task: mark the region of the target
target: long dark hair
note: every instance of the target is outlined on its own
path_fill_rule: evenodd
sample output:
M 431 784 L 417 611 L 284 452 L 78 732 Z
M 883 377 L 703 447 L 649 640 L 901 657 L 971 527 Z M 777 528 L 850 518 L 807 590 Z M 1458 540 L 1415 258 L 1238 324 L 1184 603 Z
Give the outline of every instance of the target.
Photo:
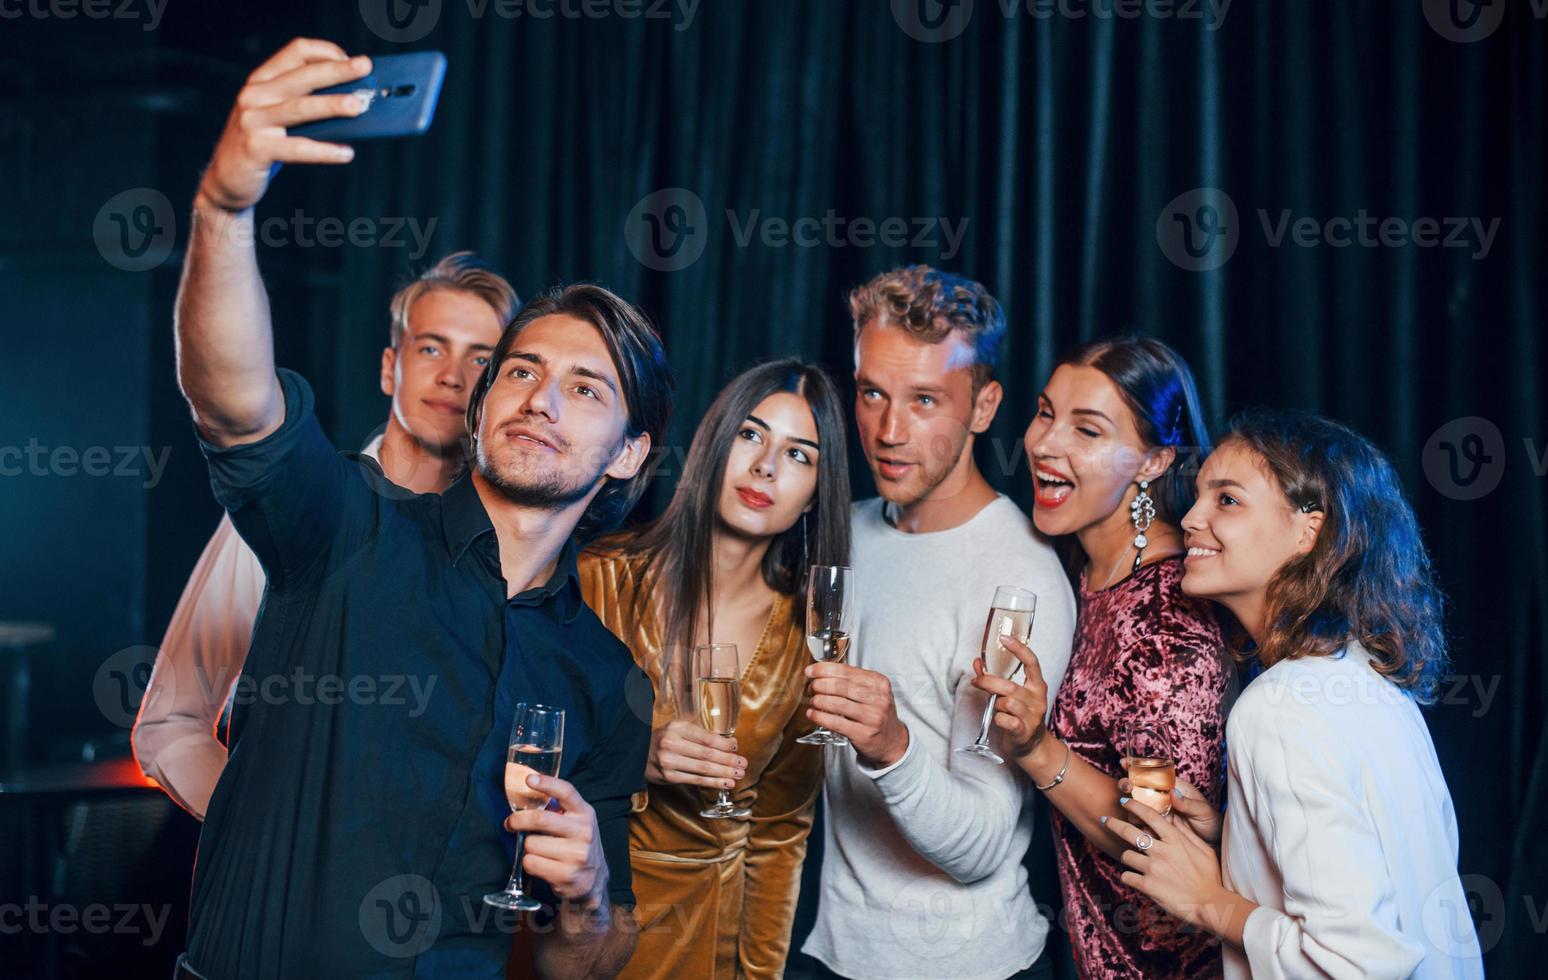
M 1058 364 L 1091 367 L 1101 371 L 1117 388 L 1134 417 L 1136 429 L 1148 448 L 1172 447 L 1177 457 L 1161 476 L 1151 481 L 1147 491 L 1154 501 L 1157 519 L 1176 526 L 1195 502 L 1194 478 L 1200 463 L 1210 452 L 1210 437 L 1202 414 L 1193 374 L 1185 358 L 1160 340 L 1129 335 L 1087 342 L 1071 350 Z
M 1322 525 L 1312 550 L 1287 562 L 1272 578 L 1267 589 L 1264 632 L 1254 654 L 1266 667 L 1285 659 L 1332 655 L 1354 639 L 1375 656 L 1374 669 L 1427 704 L 1447 666 L 1443 622 L 1444 603 L 1416 519 L 1390 461 L 1368 439 L 1340 423 L 1308 413 L 1259 409 L 1236 416 L 1220 445 L 1239 443 L 1262 460 L 1293 507 L 1323 512 Z M 1232 652 L 1244 659 L 1245 636 L 1236 636 Z
M 623 480 L 608 478 L 579 519 L 574 534 L 581 544 L 617 526 L 637 503 L 653 470 L 662 458 L 673 402 L 674 379 L 667 362 L 659 332 L 642 310 L 603 287 L 592 283 L 578 283 L 551 289 L 526 304 L 505 329 L 485 369 L 471 393 L 466 418 L 470 440 L 477 440 L 483 403 L 520 331 L 534 320 L 551 315 L 566 315 L 593 325 L 603 337 L 619 376 L 621 391 L 627 411 L 626 429 L 629 439 L 649 433 L 652 446 L 648 460 L 633 477 Z
M 721 390 L 696 429 L 678 485 L 663 515 L 638 531 L 604 543 L 613 550 L 646 556 L 648 588 L 640 591 L 661 598 L 665 648 L 692 648 L 697 631 L 700 606 L 708 610 L 713 635 L 713 535 L 718 523 L 718 505 L 732 443 L 739 428 L 762 400 L 780 391 L 800 395 L 812 409 L 820 446 L 814 506 L 809 514 L 773 539 L 761 565 L 764 582 L 777 591 L 791 596 L 803 592 L 808 564 L 848 564 L 850 541 L 850 493 L 845 415 L 837 386 L 824 369 L 792 359 L 779 359 L 756 365 L 736 376 Z

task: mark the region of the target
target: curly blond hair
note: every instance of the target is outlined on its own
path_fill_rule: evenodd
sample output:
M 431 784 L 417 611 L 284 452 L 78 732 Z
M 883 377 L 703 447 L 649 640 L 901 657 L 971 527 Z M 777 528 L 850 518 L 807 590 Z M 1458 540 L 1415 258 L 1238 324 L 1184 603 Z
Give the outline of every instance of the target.
M 944 341 L 953 331 L 960 331 L 973 349 L 972 373 L 974 394 L 992 379 L 1007 327 L 1001 306 L 981 283 L 925 265 L 910 265 L 883 272 L 849 292 L 849 304 L 857 344 L 863 328 L 873 324 L 901 328 L 919 339 L 932 344 Z

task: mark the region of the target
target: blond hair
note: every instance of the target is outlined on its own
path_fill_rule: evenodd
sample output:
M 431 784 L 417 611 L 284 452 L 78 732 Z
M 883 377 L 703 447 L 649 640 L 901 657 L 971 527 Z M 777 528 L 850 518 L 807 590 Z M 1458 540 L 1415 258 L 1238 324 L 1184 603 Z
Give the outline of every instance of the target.
M 396 350 L 407 332 L 409 313 L 414 303 L 426 293 L 439 289 L 457 290 L 472 294 L 487 303 L 499 317 L 502 330 L 514 318 L 521 305 L 516 292 L 507 280 L 471 251 L 459 251 L 447 255 L 393 295 L 390 305 L 391 320 L 390 344 Z
M 922 341 L 933 344 L 942 342 L 954 331 L 960 331 L 974 352 L 971 370 L 975 393 L 992 379 L 1007 326 L 1000 305 L 981 283 L 925 265 L 911 265 L 886 271 L 850 291 L 849 304 L 857 344 L 862 330 L 871 324 L 901 328 Z

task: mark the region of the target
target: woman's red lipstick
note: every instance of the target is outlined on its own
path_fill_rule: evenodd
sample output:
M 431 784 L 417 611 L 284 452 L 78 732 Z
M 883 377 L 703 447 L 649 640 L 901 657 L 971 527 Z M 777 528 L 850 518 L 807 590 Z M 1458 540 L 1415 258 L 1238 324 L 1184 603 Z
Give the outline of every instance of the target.
M 773 499 L 758 491 L 747 488 L 738 488 L 736 491 L 740 498 L 750 507 L 760 510 L 765 509 L 773 505 Z

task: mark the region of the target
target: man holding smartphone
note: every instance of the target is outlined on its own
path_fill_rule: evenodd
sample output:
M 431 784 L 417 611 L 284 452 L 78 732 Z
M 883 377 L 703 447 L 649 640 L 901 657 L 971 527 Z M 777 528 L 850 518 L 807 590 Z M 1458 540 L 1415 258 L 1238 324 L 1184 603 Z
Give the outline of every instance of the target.
M 503 331 L 519 309 L 518 295 L 505 279 L 470 252 L 447 255 L 392 296 L 389 344 L 381 353 L 380 390 L 391 399 L 387 423 L 360 453 L 376 462 L 389 482 L 413 493 L 442 493 L 463 471 L 467 454 L 466 405 Z M 263 567 L 225 514 L 204 549 L 168 625 L 132 731 L 132 745 L 141 770 L 195 817 L 203 820 L 229 751 L 215 731 L 244 665 L 265 586 Z
M 219 977 L 366 976 L 379 977 L 502 977 L 510 936 L 479 899 L 506 881 L 512 832 L 527 832 L 523 864 L 555 912 L 555 924 L 534 937 L 533 967 L 544 976 L 612 976 L 634 947 L 627 833 L 631 794 L 642 788 L 650 718 L 624 690 L 633 658 L 581 602 L 575 571 L 576 539 L 611 527 L 638 498 L 649 449 L 664 437 L 672 384 L 657 334 L 640 311 L 598 286 L 578 285 L 537 298 L 507 327 L 467 403 L 475 465 L 440 496 L 391 493 L 376 473 L 335 452 L 316 422 L 306 381 L 274 365 L 269 310 L 252 243 L 253 212 L 277 163 L 346 163 L 350 148 L 291 136 L 288 127 L 364 111 L 351 95 L 313 95 L 317 89 L 362 78 L 371 65 L 326 42 L 298 38 L 257 69 L 242 90 L 199 188 L 176 318 L 179 380 L 195 419 L 217 497 L 262 564 L 268 581 L 246 672 L 262 681 L 299 672 L 343 678 L 352 695 L 333 705 L 282 697 L 239 706 L 241 734 L 209 802 L 193 883 L 188 946 L 179 975 Z M 501 783 L 511 716 L 520 701 L 564 707 L 569 718 L 560 777 L 530 776 L 529 786 L 554 798 L 560 809 L 510 812 Z M 421 714 L 355 695 L 354 680 L 396 670 L 438 681 Z

